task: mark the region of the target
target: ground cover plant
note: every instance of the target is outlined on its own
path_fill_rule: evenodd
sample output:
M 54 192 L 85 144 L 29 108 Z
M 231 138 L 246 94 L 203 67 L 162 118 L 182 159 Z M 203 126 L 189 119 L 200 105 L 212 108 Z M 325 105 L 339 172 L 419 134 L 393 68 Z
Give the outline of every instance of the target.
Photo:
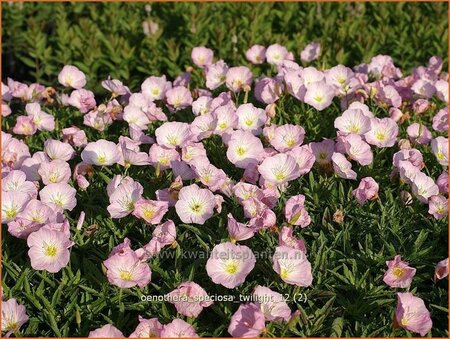
M 246 337 L 345 336 L 448 336 L 448 138 L 448 97 L 446 5 L 442 4 L 151 4 L 58 4 L 29 4 L 2 4 L 4 22 L 12 24 L 3 30 L 3 61 L 15 71 L 5 69 L 2 88 L 2 334 L 19 336 L 164 337 L 222 336 Z M 399 32 L 390 48 L 367 38 L 368 32 L 381 23 Z M 379 39 L 391 42 L 390 31 L 379 30 Z M 424 25 L 433 13 L 439 24 Z M 416 31 L 401 32 L 408 22 Z M 295 14 L 304 19 L 302 32 Z M 171 21 L 185 23 L 171 29 Z M 29 20 L 27 14 L 40 12 Z M 414 48 L 416 41 L 426 47 Z

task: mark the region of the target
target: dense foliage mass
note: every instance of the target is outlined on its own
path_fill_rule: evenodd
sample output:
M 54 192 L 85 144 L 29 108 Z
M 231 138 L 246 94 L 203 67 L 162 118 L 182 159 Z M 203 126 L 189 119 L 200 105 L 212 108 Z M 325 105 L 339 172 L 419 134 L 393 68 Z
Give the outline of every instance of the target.
M 22 71 L 7 70 L 2 89 L 2 334 L 22 336 L 150 337 L 241 336 L 448 336 L 447 320 L 448 312 L 448 82 L 446 48 L 439 34 L 446 34 L 446 24 L 424 26 L 432 14 L 446 20 L 444 4 L 379 4 L 375 5 L 345 4 L 160 4 L 145 7 L 141 4 L 56 4 L 51 21 L 49 7 L 42 4 L 3 5 L 3 16 L 12 26 L 4 31 L 6 64 Z M 384 22 L 398 33 L 390 49 L 370 38 L 370 30 Z M 418 31 L 408 36 L 397 30 L 409 20 Z M 39 12 L 24 29 L 25 14 Z M 378 33 L 380 39 L 393 39 L 383 27 Z M 412 49 L 417 38 L 429 49 Z M 342 23 L 338 30 L 326 22 Z M 299 24 L 295 10 L 305 20 Z M 321 26 L 321 38 L 313 34 Z

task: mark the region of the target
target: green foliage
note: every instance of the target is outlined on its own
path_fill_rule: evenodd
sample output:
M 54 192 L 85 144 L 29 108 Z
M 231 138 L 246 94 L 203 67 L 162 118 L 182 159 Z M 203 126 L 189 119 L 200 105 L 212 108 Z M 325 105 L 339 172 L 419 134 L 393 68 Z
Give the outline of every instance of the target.
M 283 44 L 298 57 L 301 50 L 311 41 L 321 42 L 324 52 L 319 62 L 320 66 L 329 67 L 342 63 L 351 66 L 368 61 L 377 54 L 389 54 L 404 71 L 410 71 L 414 66 L 425 63 L 431 55 L 439 55 L 447 61 L 448 31 L 447 4 L 443 2 L 425 3 L 189 3 L 152 3 L 150 13 L 145 10 L 146 3 L 2 3 L 3 78 L 10 76 L 17 80 L 37 81 L 52 86 L 56 81 L 59 70 L 66 64 L 74 64 L 88 75 L 88 87 L 98 92 L 101 81 L 110 75 L 123 81 L 133 90 L 138 89 L 143 79 L 150 75 L 167 74 L 171 77 L 175 77 L 191 65 L 190 52 L 193 46 L 205 45 L 214 50 L 217 57 L 223 59 L 231 65 L 246 64 L 244 53 L 251 45 L 257 43 L 267 45 L 274 43 Z M 144 34 L 143 23 L 148 19 L 160 25 L 158 31 L 149 37 Z
M 226 238 L 226 214 L 231 213 L 240 221 L 244 221 L 242 209 L 235 201 L 226 198 L 222 211 L 202 226 L 182 224 L 172 208 L 166 216 L 176 222 L 178 248 L 164 248 L 163 254 L 150 260 L 153 281 L 145 288 L 119 289 L 109 284 L 101 266 L 113 247 L 128 237 L 135 249 L 149 242 L 153 228 L 130 216 L 119 220 L 110 218 L 106 208 L 108 202 L 105 186 L 114 174 L 124 174 L 124 169 L 118 166 L 96 170 L 87 191 L 77 191 L 77 206 L 68 216 L 75 245 L 72 249 L 70 264 L 59 273 L 53 274 L 33 270 L 28 259 L 26 242 L 10 236 L 6 227 L 2 227 L 3 292 L 6 299 L 14 297 L 26 306 L 31 321 L 22 327 L 21 336 L 87 336 L 90 331 L 111 322 L 128 335 L 135 329 L 138 315 L 157 318 L 164 324 L 178 316 L 172 304 L 141 301 L 142 295 L 163 295 L 173 290 L 179 283 L 189 280 L 197 282 L 211 295 L 248 295 L 258 283 L 290 296 L 306 294 L 306 301 L 293 298 L 287 303 L 299 315 L 288 323 L 269 323 L 267 336 L 363 337 L 406 336 L 405 330 L 391 328 L 397 293 L 382 282 L 386 262 L 398 254 L 418 270 L 410 289 L 414 294 L 424 299 L 433 319 L 432 336 L 448 338 L 448 281 L 431 282 L 435 264 L 447 256 L 448 218 L 438 221 L 428 215 L 426 206 L 415 201 L 411 206 L 403 206 L 399 192 L 410 188 L 389 177 L 394 149 L 375 149 L 375 165 L 362 168 L 355 165 L 358 177 L 371 176 L 380 184 L 380 199 L 359 206 L 351 193 L 358 183 L 328 175 L 316 167 L 307 175 L 293 182 L 274 209 L 280 226 L 283 221 L 283 206 L 287 196 L 300 193 L 306 196 L 306 207 L 312 219 L 311 227 L 295 230 L 295 235 L 305 239 L 315 281 L 309 289 L 284 284 L 273 270 L 270 259 L 278 240 L 277 234 L 267 230 L 244 242 L 255 252 L 268 253 L 267 258 L 259 260 L 244 284 L 233 291 L 212 283 L 205 270 L 206 256 L 194 259 L 184 254 L 205 252 Z M 172 79 L 191 64 L 190 53 L 192 47 L 203 44 L 214 49 L 216 56 L 234 65 L 247 64 L 243 52 L 254 43 L 269 44 L 277 42 L 285 45 L 297 55 L 309 41 L 321 41 L 324 53 L 316 66 L 330 67 L 340 62 L 350 66 L 369 61 L 376 53 L 390 54 L 406 74 L 435 54 L 447 58 L 447 3 L 342 3 L 251 3 L 152 3 L 152 12 L 146 13 L 143 3 L 26 3 L 18 4 L 2 3 L 4 76 L 56 86 L 58 73 L 64 64 L 74 64 L 86 73 L 89 81 L 87 87 L 97 93 L 105 93 L 99 83 L 109 75 L 120 79 L 134 91 L 148 75 L 167 73 Z M 337 101 L 321 113 L 287 96 L 279 101 L 275 123 L 300 123 L 306 130 L 306 142 L 334 136 L 333 121 L 341 112 Z M 56 117 L 57 127 L 54 132 L 39 132 L 26 140 L 32 152 L 41 151 L 46 137 L 58 138 L 63 127 L 74 125 L 85 128 L 89 141 L 105 138 L 116 142 L 119 135 L 128 133 L 126 123 L 116 122 L 102 134 L 82 125 L 82 115 L 71 107 L 43 107 Z M 217 302 L 194 319 L 189 319 L 200 336 L 227 336 L 228 321 L 239 305 L 232 302 Z M 170 186 L 172 174 L 165 173 L 157 178 L 153 168 L 130 167 L 128 174 L 144 185 L 144 196 L 154 200 L 155 190 Z M 242 176 L 242 171 L 233 167 L 224 156 L 225 149 L 217 137 L 204 141 L 211 161 L 235 178 Z M 425 173 L 436 179 L 443 170 L 426 145 L 419 148 L 426 161 Z M 143 34 L 142 21 L 152 18 L 161 28 L 155 35 L 148 37 Z M 437 108 L 420 116 L 412 115 L 410 122 L 422 122 L 429 127 Z M 2 120 L 2 129 L 8 129 L 24 107 L 13 107 L 14 115 Z M 171 116 L 170 120 L 192 121 L 192 113 L 183 111 Z M 80 232 L 74 225 L 81 210 L 86 211 L 86 223 Z M 388 112 L 369 103 L 371 110 L 379 117 L 387 116 Z M 336 223 L 332 215 L 339 209 L 344 213 L 344 223 Z M 262 65 L 255 72 L 270 71 Z M 71 168 L 81 159 L 77 157 L 71 161 Z M 401 127 L 401 136 L 406 136 L 404 123 Z

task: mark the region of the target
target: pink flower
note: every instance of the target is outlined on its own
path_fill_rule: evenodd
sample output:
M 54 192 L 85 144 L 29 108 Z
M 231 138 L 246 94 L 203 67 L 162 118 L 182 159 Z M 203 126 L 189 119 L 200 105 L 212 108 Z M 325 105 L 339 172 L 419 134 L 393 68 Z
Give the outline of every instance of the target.
M 432 150 L 438 161 L 442 166 L 448 166 L 448 138 L 442 137 L 440 136 L 436 138 L 431 140 L 431 146 Z
M 429 177 L 425 174 L 421 172 L 417 172 L 412 181 L 412 192 L 422 203 L 427 204 L 429 198 L 439 193 L 439 188 L 435 183 L 432 178 Z
M 366 178 L 362 178 L 359 184 L 358 188 L 352 191 L 352 195 L 355 196 L 359 204 L 361 205 L 368 200 L 373 200 L 378 198 L 378 194 L 379 186 L 375 180 L 371 177 L 364 177 Z
M 109 282 L 112 284 L 121 288 L 130 288 L 136 286 L 142 288 L 148 285 L 151 279 L 151 271 L 149 266 L 146 262 L 141 262 L 137 254 L 129 246 L 129 240 L 125 238 L 125 242 L 114 249 L 108 258 L 103 263 L 107 270 L 106 274 Z
M 203 46 L 199 46 L 201 47 L 195 47 L 192 49 L 191 56 L 193 63 L 199 67 L 204 68 L 212 64 L 214 54 L 212 50 Z
M 214 214 L 213 210 L 215 205 L 214 196 L 209 189 L 201 189 L 195 184 L 182 188 L 179 193 L 178 200 L 175 205 L 176 211 L 182 222 L 187 223 L 203 224 Z
M 265 59 L 266 49 L 264 46 L 255 44 L 257 45 L 254 45 L 246 51 L 246 56 L 247 60 L 254 64 L 261 64 L 263 63 Z
M 285 152 L 293 149 L 294 147 L 302 144 L 305 134 L 303 127 L 296 125 L 287 124 L 276 127 L 274 131 L 274 137 L 270 141 L 271 145 L 279 152 Z
M 234 243 L 237 241 L 240 241 L 249 239 L 253 237 L 255 233 L 255 230 L 244 224 L 236 221 L 231 213 L 230 212 L 227 216 L 227 228 L 229 236 L 231 242 Z
M 303 228 L 307 227 L 311 223 L 311 219 L 309 215 L 304 206 L 305 199 L 304 195 L 299 194 L 291 197 L 287 201 L 284 209 L 285 217 L 289 224 L 301 226 Z
M 139 323 L 134 332 L 130 334 L 129 338 L 146 338 L 157 337 L 155 338 L 161 337 L 161 332 L 163 328 L 163 325 L 159 322 L 158 318 L 156 318 L 146 319 L 141 316 L 139 316 Z
M 2 117 L 6 117 L 12 114 L 12 113 L 11 109 L 9 105 L 3 102 L 2 101 L 1 112 Z
M 224 82 L 225 84 L 226 76 L 228 69 L 229 69 L 227 65 L 223 60 L 219 60 L 219 61 L 207 67 L 206 72 L 206 87 L 211 90 L 214 90 L 221 86 Z
M 83 72 L 80 71 L 77 67 L 70 65 L 65 65 L 61 71 L 58 75 L 58 79 L 59 83 L 65 87 L 71 87 L 76 89 L 80 89 L 84 87 L 86 84 L 86 77 Z
M 199 96 L 192 104 L 192 111 L 195 116 L 204 115 L 210 113 L 210 112 L 212 97 L 208 96 Z
M 370 118 L 365 115 L 361 109 L 347 109 L 340 117 L 336 118 L 334 122 L 334 126 L 341 132 L 345 134 L 349 134 L 351 133 L 358 134 L 362 135 L 366 133 L 370 130 Z
M 415 175 L 420 172 L 420 169 L 412 164 L 411 162 L 407 161 L 400 161 L 398 166 L 399 172 L 401 178 L 405 183 L 410 184 L 413 182 L 414 178 Z
M 343 154 L 335 152 L 332 156 L 332 162 L 335 172 L 338 176 L 343 178 L 346 179 L 350 179 L 355 180 L 357 176 L 356 172 L 355 172 L 351 169 L 352 167 L 351 163 L 349 162 Z
M 214 192 L 221 189 L 224 185 L 227 177 L 224 171 L 212 165 L 206 157 L 196 157 L 191 163 L 191 167 L 193 170 L 196 177 L 206 186 L 212 191 Z
M 321 82 L 316 82 L 311 84 L 307 86 L 307 88 L 304 99 L 304 102 L 314 107 L 319 111 L 321 111 L 331 105 L 334 95 L 335 91 L 333 87 L 327 84 L 323 81 L 319 81 Z
M 193 99 L 190 91 L 185 87 L 181 86 L 177 86 L 167 90 L 166 95 L 166 99 L 169 106 L 170 104 L 170 108 L 174 109 L 175 111 L 183 109 L 192 105 Z
M 243 66 L 237 67 L 230 67 L 226 75 L 226 85 L 231 91 L 236 92 L 240 92 L 245 85 L 250 86 L 252 82 L 252 78 L 253 76 L 251 72 L 247 67 Z
M 432 326 L 432 321 L 430 315 L 430 313 L 426 307 L 423 300 L 415 296 L 411 293 L 397 293 L 397 306 L 395 314 L 395 319 L 398 325 L 403 328 L 414 333 L 418 333 L 422 336 L 424 336 L 431 330 Z
M 22 115 L 17 117 L 16 125 L 15 125 L 13 129 L 13 133 L 20 135 L 27 135 L 27 136 L 35 134 L 37 130 L 37 127 L 33 121 L 33 117 L 31 116 L 24 116 Z
M 414 124 L 409 125 L 406 131 L 407 131 L 408 136 L 412 142 L 416 142 L 419 144 L 427 144 L 431 141 L 432 137 L 431 133 L 427 128 L 427 127 L 421 124 L 417 123 L 412 123 Z
M 273 258 L 273 268 L 280 276 L 283 281 L 289 284 L 306 287 L 311 285 L 313 280 L 310 263 L 307 259 L 304 252 L 287 246 L 277 246 Z
M 145 245 L 142 249 L 135 251 L 141 259 L 148 258 L 152 257 L 156 255 L 161 251 L 163 247 L 171 245 L 175 243 L 176 239 L 176 230 L 174 222 L 171 220 L 169 220 L 160 225 L 156 226 L 152 234 L 152 238 L 149 243 Z
M 268 287 L 260 286 L 258 285 L 253 291 L 252 295 L 255 300 L 255 304 L 259 306 L 264 315 L 265 320 L 272 321 L 278 321 L 283 320 L 287 322 L 291 317 L 291 311 L 284 298 L 282 294 L 275 292 Z
M 258 168 L 259 172 L 265 180 L 276 185 L 283 184 L 296 179 L 300 176 L 299 171 L 299 167 L 294 157 L 283 153 L 280 153 L 265 159 Z
M 410 87 L 413 92 L 421 97 L 427 98 L 431 98 L 435 94 L 436 90 L 435 86 L 429 81 L 424 79 L 419 79 Z
M 253 303 L 247 304 L 241 304 L 238 309 L 231 318 L 229 327 L 228 328 L 228 332 L 232 337 L 245 338 L 252 338 L 257 337 L 264 331 L 265 327 L 265 316 L 257 305 Z
M 121 331 L 114 326 L 110 324 L 107 324 L 95 330 L 91 331 L 90 330 L 88 337 L 93 338 L 123 338 L 125 337 Z
M 423 168 L 424 164 L 423 161 L 423 157 L 421 153 L 421 152 L 416 149 L 404 149 L 397 152 L 395 153 L 393 157 L 393 165 L 399 169 L 401 161 L 407 160 L 409 162 L 414 166 L 418 168 L 419 170 Z
M 149 200 L 141 198 L 134 205 L 134 211 L 131 213 L 138 218 L 145 220 L 148 224 L 159 224 L 167 211 L 168 211 L 168 203 L 159 201 Z
M 27 115 L 32 117 L 33 118 L 33 122 L 39 130 L 44 131 L 53 131 L 55 127 L 55 120 L 53 116 L 49 114 L 42 111 L 40 105 L 37 103 L 30 103 L 26 105 L 25 109 L 27 113 Z
M 96 111 L 91 111 L 83 116 L 83 124 L 90 127 L 94 128 L 96 130 L 100 131 L 104 131 L 106 127 L 112 124 L 112 120 L 110 115 L 108 114 L 102 114 L 98 111 L 94 110 Z
M 122 157 L 118 163 L 126 167 L 130 167 L 131 165 L 138 166 L 144 166 L 149 165 L 149 155 L 145 152 L 140 152 L 139 146 L 133 140 L 126 137 L 121 136 L 119 139 L 119 145 L 122 153 Z
M 430 107 L 429 102 L 428 100 L 424 99 L 418 99 L 416 100 L 415 100 L 412 106 L 414 113 L 418 114 L 422 114 L 423 113 Z
M 264 110 L 256 107 L 253 104 L 249 103 L 248 104 L 244 104 L 238 107 L 236 114 L 238 118 L 238 128 L 244 130 L 249 131 L 255 135 L 262 133 L 262 128 L 266 122 L 267 118 L 266 114 Z
M 448 95 L 449 89 L 449 85 L 448 81 L 444 80 L 438 80 L 434 85 L 436 89 L 436 95 L 438 98 L 446 103 L 450 102 L 449 101 L 449 93 Z
M 30 197 L 27 193 L 12 191 L 2 191 L 1 193 L 2 197 L 1 201 L 2 209 L 1 217 L 2 219 L 2 223 L 7 223 L 14 220 L 18 214 L 18 213 L 22 211 L 30 199 Z
M 85 132 L 77 127 L 73 126 L 72 127 L 66 128 L 62 130 L 62 134 L 63 140 L 64 142 L 72 144 L 75 146 L 80 147 L 84 147 L 87 143 L 87 138 Z
M 30 248 L 28 252 L 31 262 L 31 266 L 36 270 L 44 270 L 53 273 L 59 272 L 60 270 L 68 265 L 70 256 L 69 248 L 72 244 L 68 237 L 62 232 L 45 228 L 42 228 L 37 231 L 30 234 L 27 239 L 27 243 Z
M 165 75 L 158 77 L 152 76 L 148 78 L 142 83 L 141 88 L 142 93 L 146 99 L 152 101 L 161 100 L 166 97 L 166 93 L 172 86 L 170 82 L 166 80 L 166 76 Z
M 321 83 L 325 84 L 325 74 L 314 67 L 307 67 L 305 68 L 300 70 L 300 74 L 302 78 L 304 86 L 309 87 L 311 84 L 316 83 Z M 335 91 L 334 87 L 330 86 L 328 87 L 334 95 Z
M 360 135 L 356 134 L 349 134 L 343 138 L 343 144 L 345 152 L 349 155 L 350 159 L 357 161 L 360 165 L 364 166 L 369 165 L 373 162 L 373 154 L 370 147 L 363 139 Z
M 116 79 L 111 79 L 109 76 L 108 79 L 101 82 L 102 87 L 111 92 L 113 97 L 130 94 L 130 91 L 127 86 L 124 86 L 122 82 L 120 80 Z
M 88 164 L 96 165 L 101 166 L 111 166 L 117 163 L 121 160 L 120 156 L 120 152 L 117 145 L 113 142 L 102 139 L 95 142 L 88 143 L 81 153 L 81 157 L 83 161 Z
M 448 172 L 444 171 L 445 172 L 442 172 L 438 178 L 437 177 L 436 183 L 439 189 L 439 192 L 443 194 L 448 194 Z
M 444 196 L 440 195 L 435 195 L 431 197 L 428 199 L 429 207 L 428 213 L 432 215 L 436 219 L 441 219 L 448 215 L 448 201 Z
M 448 276 L 448 272 L 449 260 L 448 258 L 445 259 L 438 262 L 435 268 L 434 280 L 436 281 L 437 279 L 439 280 L 444 278 Z
M 283 86 L 282 82 L 278 79 L 266 77 L 258 79 L 255 85 L 255 90 L 254 94 L 256 99 L 261 102 L 267 104 L 271 104 L 275 102 L 279 99 L 282 94 L 283 90 Z
M 36 185 L 32 182 L 26 180 L 26 175 L 23 171 L 17 170 L 12 170 L 4 177 L 2 179 L 1 185 L 2 191 L 11 191 L 24 193 L 28 194 L 32 198 L 37 197 L 37 189 Z
M 407 262 L 402 261 L 400 255 L 396 255 L 394 259 L 390 261 L 386 261 L 386 265 L 388 266 L 388 270 L 385 272 L 383 280 L 387 285 L 393 288 L 408 288 L 411 284 L 413 278 L 416 272 L 416 269 L 409 266 Z
M 145 130 L 148 129 L 148 126 L 151 122 L 147 114 L 139 107 L 132 104 L 128 104 L 124 109 L 123 118 L 124 121 L 128 122 L 128 124 L 134 128 L 141 130 Z
M 398 126 L 395 121 L 390 118 L 385 118 L 381 119 L 377 118 L 371 118 L 371 126 L 370 130 L 364 135 L 366 140 L 369 144 L 384 148 L 385 147 L 391 147 L 395 144 L 397 136 L 399 131 Z
M 175 160 L 179 160 L 180 156 L 176 149 L 172 148 L 168 148 L 157 144 L 153 144 L 150 148 L 149 153 L 149 160 L 152 165 L 156 168 L 160 170 L 164 170 L 171 167 L 171 162 Z
M 228 147 L 226 155 L 229 161 L 239 168 L 245 168 L 252 164 L 257 164 L 261 158 L 261 154 L 263 153 L 263 146 L 261 140 L 249 132 L 247 131 L 241 131 L 239 130 L 232 133 L 230 141 L 228 143 Z
M 2 332 L 6 332 L 5 337 L 9 337 L 12 334 L 17 333 L 20 329 L 29 319 L 28 315 L 26 314 L 26 310 L 25 306 L 18 304 L 16 299 L 12 298 L 7 301 L 2 301 L 2 308 L 1 306 L 2 314 Z M 3 294 L 2 297 L 3 300 Z
M 41 225 L 47 222 L 50 218 L 54 216 L 53 210 L 48 206 L 37 199 L 33 199 L 28 202 L 23 211 L 18 214 L 18 218 L 24 219 Z
M 67 162 L 60 160 L 54 160 L 48 163 L 42 163 L 38 171 L 38 172 L 42 179 L 45 186 L 52 183 L 68 183 L 71 176 L 71 172 L 69 164 Z
M 73 187 L 66 183 L 51 183 L 44 187 L 39 193 L 40 198 L 42 202 L 48 204 L 52 204 L 65 210 L 66 209 L 70 211 L 75 207 L 77 203 L 76 197 L 76 191 Z
M 305 145 L 301 146 L 297 146 L 295 147 L 291 150 L 286 153 L 287 154 L 293 157 L 296 161 L 299 167 L 299 173 L 300 175 L 304 175 L 310 171 L 314 164 L 316 160 L 315 156 L 314 155 L 310 150 L 309 146 L 308 145 Z
M 83 89 L 79 89 L 72 92 L 68 100 L 68 104 L 75 107 L 79 109 L 81 113 L 86 113 L 95 108 L 96 107 L 96 103 L 94 95 L 95 94 L 91 91 Z
M 304 48 L 300 54 L 301 60 L 306 62 L 310 62 L 316 59 L 320 56 L 321 50 L 321 46 L 319 43 L 313 42 L 311 43 L 310 43 Z
M 214 303 L 208 299 L 208 295 L 204 289 L 199 285 L 194 282 L 186 282 L 179 285 L 176 289 L 166 295 L 168 296 L 169 302 L 175 305 L 177 312 L 187 317 L 194 318 L 198 317 L 201 312 L 204 308 L 208 307 Z
M 333 86 L 338 89 L 337 93 L 345 94 L 349 92 L 350 88 L 350 81 L 355 80 L 354 76 L 354 72 L 349 68 L 342 65 L 338 65 L 333 67 L 325 72 L 325 78 L 327 83 Z
M 161 338 L 197 338 L 198 336 L 194 329 L 191 325 L 180 319 L 175 319 L 170 323 L 164 325 L 162 330 L 160 334 Z
M 278 44 L 272 44 L 267 48 L 265 56 L 268 63 L 271 64 L 277 65 L 286 59 L 289 59 L 289 53 L 287 49 L 285 47 Z
M 189 124 L 181 122 L 167 122 L 157 128 L 155 132 L 157 143 L 162 146 L 169 147 L 167 148 L 183 147 L 191 141 L 192 136 Z
M 44 142 L 44 149 L 45 153 L 49 156 L 50 159 L 54 160 L 59 159 L 59 160 L 68 161 L 72 159 L 75 155 L 75 151 L 72 146 L 66 143 L 64 143 L 58 140 L 48 139 Z
M 140 200 L 143 192 L 143 188 L 141 184 L 137 182 L 130 178 L 130 180 L 125 181 L 118 186 L 112 193 L 109 198 L 110 204 L 107 209 L 110 214 L 112 218 L 122 218 L 133 212 L 135 208 L 135 203 Z
M 226 242 L 215 246 L 212 251 L 210 257 L 207 262 L 206 267 L 207 273 L 214 283 L 223 285 L 227 288 L 232 289 L 244 283 L 247 276 L 253 269 L 256 263 L 256 259 L 251 249 L 246 246 L 234 244 L 230 242 Z
M 390 118 L 397 122 L 401 121 L 405 116 L 401 110 L 397 108 L 393 107 L 392 106 L 389 110 L 389 114 Z
M 446 132 L 448 129 L 448 107 L 442 108 L 444 109 L 439 110 L 437 114 L 433 117 L 433 123 L 432 125 L 433 129 L 439 132 Z
M 293 234 L 293 228 L 284 226 L 281 230 L 279 234 L 279 241 L 278 246 L 283 247 L 283 246 L 288 247 L 290 247 L 301 251 L 305 253 L 307 252 L 304 241 L 301 239 L 297 239 Z

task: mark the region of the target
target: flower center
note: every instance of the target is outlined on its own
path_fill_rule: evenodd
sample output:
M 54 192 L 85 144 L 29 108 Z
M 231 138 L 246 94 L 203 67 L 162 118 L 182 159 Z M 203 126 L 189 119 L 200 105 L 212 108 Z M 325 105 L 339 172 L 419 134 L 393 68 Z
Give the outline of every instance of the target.
M 351 124 L 348 129 L 350 132 L 354 133 L 358 133 L 360 131 L 360 127 L 359 126 L 355 124 Z
M 14 219 L 18 212 L 17 208 L 13 207 L 9 208 L 11 209 L 6 210 L 6 213 L 5 213 L 8 219 Z
M 57 255 L 57 247 L 54 245 L 46 245 L 44 251 L 45 256 L 53 258 L 54 257 Z
M 53 183 L 57 183 L 59 178 L 58 174 L 54 172 L 49 176 L 49 181 Z
M 405 272 L 406 271 L 402 268 L 398 267 L 394 267 L 393 271 L 393 275 L 397 277 L 398 278 L 402 278 L 404 276 Z
M 280 277 L 283 279 L 287 279 L 289 277 L 289 273 L 290 273 L 288 269 L 284 268 L 282 268 L 280 272 Z
M 202 204 L 198 203 L 199 202 L 195 202 L 190 205 L 190 207 L 191 211 L 195 214 L 200 214 L 202 210 Z
M 126 281 L 130 281 L 132 280 L 132 276 L 131 272 L 127 271 L 121 271 L 119 275 L 121 277 L 119 278 Z
M 225 122 L 223 122 L 219 124 L 219 129 L 222 130 L 226 129 L 228 126 L 229 125 Z
M 175 136 L 168 136 L 167 138 L 167 142 L 171 145 L 175 146 L 179 144 L 179 141 L 177 137 Z
M 159 96 L 160 92 L 160 89 L 157 87 L 153 87 L 151 91 L 151 94 L 154 96 Z
M 249 118 L 247 118 L 247 120 L 246 118 L 244 122 L 245 124 L 245 125 L 249 127 L 249 126 L 253 125 L 253 120 Z
M 277 169 L 274 174 L 275 174 L 275 177 L 277 181 L 283 181 L 286 177 L 287 176 L 284 170 L 280 169 Z
M 385 140 L 386 137 L 384 132 L 382 131 L 377 131 L 375 135 L 376 140 L 381 141 Z
M 246 152 L 245 148 L 241 146 L 240 146 L 236 149 L 236 153 L 240 156 L 243 156 Z
M 321 103 L 323 100 L 323 96 L 318 95 L 313 98 L 316 102 Z
M 155 214 L 154 210 L 149 208 L 145 209 L 143 214 L 145 218 L 152 219 Z
M 97 160 L 99 164 L 102 164 L 106 163 L 107 157 L 106 159 L 106 155 L 102 154 L 104 155 L 99 155 L 97 156 Z
M 225 271 L 229 274 L 235 274 L 237 272 L 238 268 L 238 267 L 237 263 L 233 262 L 234 261 L 230 261 L 225 264 Z

